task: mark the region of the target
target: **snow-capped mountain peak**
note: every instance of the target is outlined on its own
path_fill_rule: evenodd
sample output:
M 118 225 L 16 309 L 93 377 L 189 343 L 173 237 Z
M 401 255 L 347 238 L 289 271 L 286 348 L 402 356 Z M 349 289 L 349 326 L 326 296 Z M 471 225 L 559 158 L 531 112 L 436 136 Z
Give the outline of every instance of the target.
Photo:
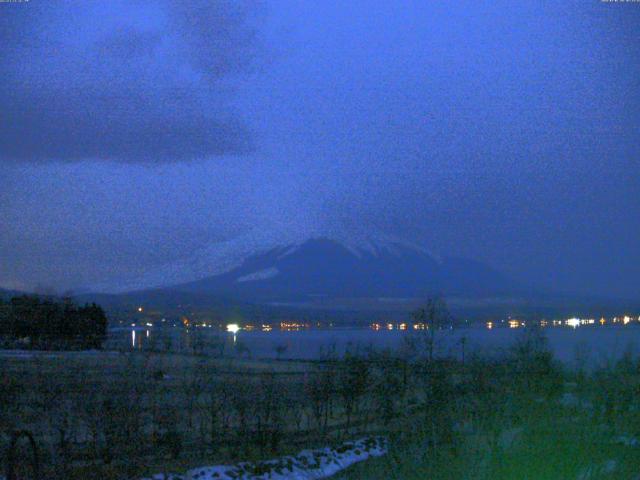
M 394 241 L 345 244 L 326 238 L 315 238 L 283 247 L 277 247 L 248 256 L 240 264 L 225 272 L 171 287 L 180 291 L 201 294 L 211 294 L 253 302 L 262 303 L 289 301 L 303 301 L 312 297 L 335 298 L 425 297 L 433 294 L 466 295 L 501 294 L 514 290 L 514 283 L 498 272 L 480 263 L 461 259 L 434 259 L 427 250 L 414 245 Z
M 186 260 L 179 260 L 149 272 L 132 282 L 119 282 L 119 291 L 161 288 L 171 285 L 194 292 L 239 297 L 248 300 L 306 295 L 310 293 L 326 295 L 367 296 L 423 296 L 435 291 L 454 291 L 460 288 L 477 289 L 468 279 L 463 281 L 453 277 L 468 276 L 460 266 L 435 255 L 422 245 L 387 235 L 377 234 L 310 238 L 282 245 L 272 243 L 270 238 L 258 235 L 247 235 L 208 246 Z M 490 269 L 486 268 L 483 276 L 488 277 Z M 455 275 L 449 272 L 453 267 Z

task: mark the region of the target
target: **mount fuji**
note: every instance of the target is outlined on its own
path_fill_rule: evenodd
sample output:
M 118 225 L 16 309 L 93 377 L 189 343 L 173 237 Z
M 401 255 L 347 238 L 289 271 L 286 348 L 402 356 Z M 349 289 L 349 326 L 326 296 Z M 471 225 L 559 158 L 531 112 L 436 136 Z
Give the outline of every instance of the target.
M 196 280 L 149 288 L 139 288 L 115 294 L 89 294 L 80 296 L 84 301 L 94 301 L 118 311 L 130 311 L 134 306 L 145 305 L 166 312 L 207 311 L 220 318 L 238 314 L 247 317 L 284 318 L 301 314 L 334 318 L 337 313 L 360 316 L 376 312 L 385 315 L 412 311 L 428 297 L 438 295 L 445 297 L 453 312 L 459 315 L 480 318 L 511 315 L 543 315 L 617 312 L 622 307 L 636 306 L 630 302 L 552 292 L 520 282 L 483 263 L 469 259 L 437 256 L 418 245 L 396 240 L 341 241 L 321 237 L 262 250 L 256 249 L 223 270 Z
M 278 247 L 248 257 L 238 265 L 224 273 L 168 287 L 170 291 L 202 295 L 208 294 L 254 303 L 313 303 L 322 299 L 373 298 L 377 299 L 422 298 L 433 295 L 476 297 L 512 296 L 523 293 L 526 289 L 520 284 L 488 266 L 476 261 L 459 258 L 438 258 L 419 246 L 398 242 L 356 244 L 346 244 L 326 238 L 313 238 L 297 244 Z

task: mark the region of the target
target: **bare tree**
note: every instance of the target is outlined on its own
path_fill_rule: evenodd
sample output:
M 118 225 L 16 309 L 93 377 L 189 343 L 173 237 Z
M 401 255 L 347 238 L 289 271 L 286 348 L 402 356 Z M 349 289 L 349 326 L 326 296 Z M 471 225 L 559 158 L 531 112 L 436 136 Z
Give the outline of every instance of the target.
M 435 296 L 427 299 L 426 305 L 418 309 L 412 315 L 414 323 L 422 327 L 422 332 L 423 346 L 426 351 L 427 357 L 429 361 L 433 361 L 436 339 L 436 332 L 452 324 L 452 317 L 448 309 L 446 302 L 443 297 Z

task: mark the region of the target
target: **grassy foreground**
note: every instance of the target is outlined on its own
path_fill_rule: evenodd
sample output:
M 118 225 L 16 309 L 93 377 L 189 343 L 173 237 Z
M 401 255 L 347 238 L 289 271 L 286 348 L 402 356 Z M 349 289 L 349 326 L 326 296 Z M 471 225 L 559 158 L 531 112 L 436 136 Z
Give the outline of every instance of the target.
M 640 450 L 637 446 L 625 445 L 616 433 L 584 413 L 569 412 L 546 406 L 530 407 L 529 415 L 518 422 L 517 426 L 505 429 L 497 442 L 492 442 L 485 432 L 469 432 L 456 440 L 454 444 L 444 447 L 432 448 L 423 434 L 408 435 L 393 444 L 390 454 L 353 467 L 337 478 L 366 480 L 379 479 L 483 479 L 502 480 L 525 479 L 537 480 L 588 479 L 640 479 Z
M 507 358 L 500 362 L 490 363 L 477 359 L 462 367 L 466 380 L 457 392 L 450 391 L 449 402 L 436 413 L 411 416 L 414 423 L 388 433 L 392 437 L 390 455 L 355 466 L 336 478 L 352 480 L 397 479 L 552 480 L 584 480 L 601 479 L 640 480 L 640 361 L 628 353 L 619 362 L 595 369 L 565 370 L 554 361 L 540 332 L 526 333 Z M 434 418 L 444 417 L 436 431 L 434 436 Z
M 384 434 L 390 441 L 389 455 L 359 464 L 340 474 L 343 479 L 598 479 L 640 479 L 640 362 L 629 354 L 617 363 L 597 370 L 566 370 L 554 360 L 540 331 L 528 331 L 503 358 L 432 359 L 430 337 L 415 337 L 399 352 L 360 351 L 311 363 L 227 359 L 151 353 L 129 354 L 54 354 L 30 358 L 0 357 L 1 386 L 0 393 L 0 445 L 6 454 L 11 433 L 17 429 L 31 431 L 39 447 L 42 472 L 50 479 L 132 479 L 160 472 L 179 472 L 198 466 L 271 458 L 370 434 Z M 31 478 L 28 450 L 21 444 L 17 453 L 23 478 Z

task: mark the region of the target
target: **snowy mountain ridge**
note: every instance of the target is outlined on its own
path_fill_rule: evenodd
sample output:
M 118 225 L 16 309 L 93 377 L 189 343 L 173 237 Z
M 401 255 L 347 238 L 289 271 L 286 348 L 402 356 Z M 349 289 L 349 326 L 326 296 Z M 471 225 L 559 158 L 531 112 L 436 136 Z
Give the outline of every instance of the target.
M 306 302 L 314 298 L 417 298 L 435 294 L 480 296 L 510 295 L 520 291 L 520 285 L 487 265 L 467 259 L 453 258 L 435 258 L 425 249 L 409 243 L 401 243 L 394 241 L 344 244 L 329 238 L 313 238 L 302 242 L 272 248 L 246 257 L 240 264 L 222 273 L 168 287 L 172 291 L 204 295 L 214 295 L 254 303 Z
M 227 240 L 210 244 L 197 251 L 189 257 L 181 258 L 157 267 L 151 268 L 134 278 L 111 280 L 92 285 L 85 290 L 89 291 L 111 293 L 122 293 L 128 291 L 162 287 L 194 281 L 195 279 L 227 273 L 240 266 L 250 257 L 265 254 L 276 249 L 280 251 L 280 259 L 296 252 L 307 242 L 316 238 L 322 238 L 339 243 L 359 258 L 369 255 L 378 256 L 385 252 L 400 256 L 403 250 L 413 250 L 441 262 L 440 257 L 421 245 L 388 234 L 358 235 L 339 235 L 307 237 L 292 242 L 280 243 L 267 234 L 252 231 L 246 234 Z

